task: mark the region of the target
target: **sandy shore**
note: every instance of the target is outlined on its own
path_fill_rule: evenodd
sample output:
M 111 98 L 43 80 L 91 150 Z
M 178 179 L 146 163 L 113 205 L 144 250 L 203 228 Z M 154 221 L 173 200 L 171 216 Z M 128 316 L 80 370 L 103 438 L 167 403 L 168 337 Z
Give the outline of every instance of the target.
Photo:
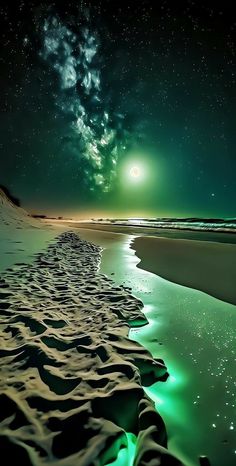
M 168 375 L 163 361 L 156 359 L 141 345 L 128 339 L 129 327 L 144 325 L 147 321 L 142 312 L 142 302 L 130 294 L 126 287 L 117 285 L 98 271 L 101 248 L 81 239 L 75 233 L 62 233 L 44 252 L 40 253 L 32 264 L 18 264 L 5 271 L 0 278 L 0 333 L 1 337 L 0 358 L 0 441 L 1 451 L 6 454 L 9 463 L 40 466 L 44 463 L 85 466 L 98 464 L 105 465 L 115 459 L 121 447 L 128 447 L 127 432 L 137 436 L 135 455 L 135 466 L 144 466 L 149 463 L 145 458 L 152 458 L 169 465 L 182 465 L 167 450 L 167 437 L 164 422 L 155 409 L 153 403 L 145 394 L 143 386 L 148 386 L 159 380 L 165 381 Z
M 230 244 L 187 240 L 150 237 L 139 237 L 134 240 L 132 246 L 141 261 L 138 266 L 139 267 L 156 274 L 168 280 L 185 286 L 203 291 L 217 298 L 232 304 L 236 304 L 236 245 Z
M 83 229 L 97 231 L 101 231 L 113 233 L 117 233 L 130 235 L 131 234 L 141 236 L 153 236 L 170 238 L 177 239 L 187 239 L 201 241 L 219 242 L 232 244 L 236 244 L 236 233 L 229 233 L 213 231 L 198 231 L 178 229 L 156 228 L 150 227 L 117 225 L 86 222 L 78 222 L 48 219 L 43 221 L 43 223 L 48 224 L 62 226 L 67 229 L 79 229 L 82 231 Z
M 145 236 L 147 233 L 145 228 L 108 225 L 86 223 L 82 224 L 74 223 L 69 223 L 70 227 L 80 231 L 85 238 L 96 243 L 96 238 L 99 239 L 99 243 L 104 240 L 109 240 L 114 241 L 117 234 L 131 234 L 135 235 L 139 234 L 143 235 L 133 241 L 133 248 L 136 252 L 136 254 L 141 260 L 139 267 L 156 274 L 172 282 L 205 292 L 217 298 L 232 304 L 236 304 L 236 244 L 234 245 L 235 235 L 231 234 L 183 231 L 172 231 L 168 230 L 159 233 L 163 235 L 166 234 L 167 238 L 154 236 L 150 236 L 150 228 L 149 231 L 149 236 Z M 157 229 L 153 229 L 153 233 L 157 233 Z M 187 239 L 183 239 L 180 235 L 184 235 Z

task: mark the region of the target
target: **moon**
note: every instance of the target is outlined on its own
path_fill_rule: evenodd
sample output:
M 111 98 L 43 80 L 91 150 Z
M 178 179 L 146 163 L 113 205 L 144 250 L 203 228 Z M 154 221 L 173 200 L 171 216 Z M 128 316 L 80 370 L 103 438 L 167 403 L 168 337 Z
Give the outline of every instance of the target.
M 148 173 L 146 163 L 143 156 L 143 159 L 137 155 L 130 158 L 123 163 L 123 167 L 121 164 L 121 168 L 120 175 L 121 173 L 120 180 L 121 184 L 124 184 L 125 187 L 129 189 L 137 189 L 142 186 L 146 182 Z
M 140 177 L 141 173 L 140 168 L 136 166 L 132 166 L 130 170 L 130 175 L 132 178 L 136 178 Z

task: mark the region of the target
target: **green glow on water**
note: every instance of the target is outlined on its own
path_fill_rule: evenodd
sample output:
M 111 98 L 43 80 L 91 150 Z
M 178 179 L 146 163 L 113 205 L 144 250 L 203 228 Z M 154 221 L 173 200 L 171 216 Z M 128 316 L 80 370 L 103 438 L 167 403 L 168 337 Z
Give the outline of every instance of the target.
M 175 395 L 182 383 L 182 378 L 178 379 L 171 375 L 165 383 L 164 387 L 162 382 L 158 382 L 147 388 L 145 386 L 145 391 L 150 398 L 154 401 L 156 408 L 161 415 L 166 415 L 171 416 L 174 421 L 175 417 L 177 421 L 180 416 L 181 416 L 182 421 L 187 422 L 187 415 L 185 407 L 185 401 L 176 400 Z
M 189 414 L 189 407 L 181 393 L 188 383 L 188 376 L 183 370 L 178 361 L 173 362 L 169 360 L 167 365 L 169 376 L 165 382 L 157 382 L 149 387 L 143 387 L 145 392 L 149 398 L 153 400 L 156 409 L 162 417 L 165 422 L 167 421 L 168 446 L 173 454 L 174 454 L 188 466 L 195 466 L 196 463 L 186 456 L 178 446 L 180 439 L 186 436 L 185 426 L 188 426 L 188 432 L 194 437 L 194 424 Z M 147 305 L 145 308 L 145 314 L 149 322 L 145 327 L 138 329 L 132 329 L 129 335 L 131 339 L 136 341 L 148 348 L 154 357 L 160 356 L 160 347 L 157 346 L 154 339 L 160 326 L 157 320 L 151 318 L 153 311 L 153 307 Z M 164 360 L 168 359 L 168 353 L 164 355 Z
M 133 466 L 134 458 L 135 458 L 136 444 L 136 437 L 134 434 L 130 433 L 126 433 L 127 442 L 127 446 L 123 447 L 120 449 L 116 459 L 112 462 L 108 463 L 104 466 Z
M 147 326 L 131 328 L 129 334 L 130 339 L 138 342 L 148 349 L 154 358 L 162 358 L 167 366 L 170 377 L 166 382 L 159 382 L 144 390 L 153 400 L 166 425 L 169 451 L 177 456 L 188 466 L 199 466 L 199 455 L 206 455 L 215 466 L 222 466 L 227 459 L 227 466 L 235 466 L 236 445 L 235 430 L 233 424 L 235 417 L 235 364 L 236 360 L 235 345 L 236 311 L 234 306 L 218 300 L 204 293 L 169 282 L 158 276 L 136 267 L 139 261 L 129 246 L 134 237 L 124 235 L 115 241 L 107 243 L 102 256 L 101 272 L 106 274 L 119 285 L 123 283 L 131 288 L 133 294 L 144 302 L 143 312 L 149 322 Z M 137 192 L 132 185 L 130 192 Z

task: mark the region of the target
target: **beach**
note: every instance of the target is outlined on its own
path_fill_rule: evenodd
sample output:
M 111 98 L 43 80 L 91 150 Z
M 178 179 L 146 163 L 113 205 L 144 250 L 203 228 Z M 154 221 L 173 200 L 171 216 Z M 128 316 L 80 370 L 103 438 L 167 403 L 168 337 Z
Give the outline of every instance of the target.
M 236 245 L 216 242 L 208 242 L 188 240 L 150 237 L 143 237 L 134 239 L 132 246 L 140 260 L 139 267 L 156 274 L 172 282 L 176 283 L 205 292 L 217 298 L 232 304 L 236 304 Z
M 154 236 L 176 239 L 186 239 L 190 240 L 218 242 L 223 243 L 236 244 L 236 234 L 233 232 L 216 231 L 208 230 L 196 230 L 176 228 L 158 228 L 150 226 L 141 226 L 127 222 L 124 224 L 116 223 L 112 221 L 108 222 L 83 221 L 63 220 L 51 219 L 49 218 L 42 221 L 46 224 L 55 225 L 61 225 L 66 228 L 77 228 L 96 231 L 105 231 L 113 233 L 131 234 L 137 236 Z
M 127 449 L 130 435 L 136 446 L 134 457 L 135 464 L 145 464 L 145 457 L 147 453 L 173 464 L 180 464 L 167 450 L 167 437 L 164 424 L 159 414 L 155 411 L 153 402 L 146 396 L 143 387 L 169 377 L 164 362 L 153 358 L 149 352 L 137 342 L 131 342 L 128 338 L 128 329 L 148 323 L 141 311 L 143 302 L 132 296 L 123 286 L 117 286 L 106 277 L 97 273 L 101 248 L 79 238 L 75 233 L 62 233 L 43 253 L 39 253 L 31 265 L 19 265 L 4 272 L 0 283 L 1 335 L 2 345 L 0 353 L 2 378 L 1 391 L 2 421 L 0 443 L 2 449 L 12 461 L 19 456 L 25 464 L 41 464 L 40 456 L 54 457 L 54 462 L 65 459 L 71 464 L 85 465 L 90 464 L 107 464 L 115 460 L 121 449 Z M 49 431 L 53 437 L 53 442 L 48 440 Z M 77 446 L 77 435 L 83 441 Z
M 228 242 L 162 238 L 135 234 L 131 226 L 126 232 L 100 225 L 95 228 L 64 222 L 34 221 L 24 212 L 8 204 L 8 200 L 3 197 L 1 214 L 3 223 L 2 233 L 1 294 L 0 298 L 1 320 L 1 391 L 0 446 L 13 462 L 18 456 L 27 465 L 41 466 L 43 456 L 52 464 L 96 464 L 96 457 L 103 466 L 146 466 L 148 457 L 176 465 L 197 466 L 201 455 L 209 457 L 213 466 L 221 466 L 223 457 L 228 454 L 228 466 L 233 465 L 234 425 L 229 409 L 233 410 L 234 336 L 233 329 L 236 323 L 233 288 L 227 277 L 234 277 L 233 265 L 235 254 L 235 245 Z M 227 381 L 227 389 L 222 387 L 221 378 L 222 373 Z M 210 389 L 211 398 L 201 404 Z M 83 444 L 77 444 L 76 435 L 83 439 Z M 219 428 L 217 415 L 222 420 Z M 205 402 L 209 405 L 206 414 Z
M 98 244 L 102 244 L 104 249 L 102 254 L 101 271 L 118 283 L 122 283 L 131 288 L 134 295 L 140 298 L 144 304 L 144 312 L 149 322 L 147 326 L 130 330 L 129 337 L 141 343 L 155 356 L 165 360 L 170 376 L 164 384 L 156 384 L 145 391 L 153 399 L 167 426 L 169 448 L 175 454 L 188 466 L 195 466 L 199 464 L 198 455 L 207 455 L 213 465 L 222 466 L 227 458 L 227 466 L 233 466 L 235 462 L 235 384 L 235 333 L 236 319 L 235 306 L 221 299 L 217 299 L 209 294 L 210 288 L 205 292 L 167 280 L 146 270 L 140 261 L 139 253 L 133 249 L 136 242 L 150 239 L 132 234 L 131 228 L 130 235 L 103 231 L 100 226 L 99 230 L 79 228 L 80 236 Z M 226 244 L 201 241 L 200 261 L 204 261 L 206 250 L 211 254 L 213 248 L 218 259 L 218 253 Z M 191 252 L 199 244 L 189 240 L 188 258 L 192 257 Z M 218 267 L 217 274 L 224 284 L 222 268 Z M 183 240 L 170 240 L 177 249 Z M 180 265 L 177 277 L 181 284 L 182 270 Z M 151 238 L 157 243 L 161 244 L 161 239 Z M 233 294 L 228 297 L 232 300 Z M 219 234 L 215 234 L 216 240 Z M 226 292 L 226 287 L 222 290 Z
M 1 4 L 2 53 L 0 199 L 0 444 L 1 466 L 236 466 L 236 155 L 235 109 L 236 93 L 236 19 L 232 2 L 194 1 L 175 2 L 143 0 L 137 1 L 21 1 Z
M 148 321 L 142 312 L 143 302 L 132 294 L 131 289 L 123 284 L 118 284 L 99 271 L 102 251 L 102 247 L 79 237 L 78 232 L 65 231 L 60 227 L 50 227 L 38 221 L 34 221 L 25 212 L 14 206 L 2 195 L 1 217 L 5 226 L 1 233 L 6 254 L 12 244 L 23 244 L 22 252 L 13 246 L 14 256 L 22 253 L 22 262 L 12 260 L 2 263 L 0 279 L 0 331 L 1 335 L 0 358 L 1 381 L 0 386 L 0 448 L 9 463 L 20 462 L 25 465 L 40 466 L 45 463 L 56 465 L 62 464 L 86 466 L 100 464 L 106 466 L 131 465 L 144 466 L 148 463 L 146 458 L 154 458 L 174 466 L 183 464 L 167 448 L 167 436 L 165 424 L 155 407 L 153 400 L 146 395 L 145 388 L 168 378 L 168 372 L 163 360 L 154 357 L 143 345 L 128 338 L 129 329 L 147 325 Z M 43 239 L 31 249 L 28 239 L 30 234 L 36 239 L 41 235 Z M 102 232 L 103 242 L 108 240 L 107 235 Z M 109 240 L 113 243 L 115 238 L 111 236 Z M 37 229 L 37 237 L 32 233 Z
M 232 304 L 236 304 L 236 289 L 235 285 L 236 281 L 236 245 L 235 243 L 236 235 L 232 233 L 207 232 L 203 232 L 159 230 L 151 228 L 148 230 L 144 228 L 113 225 L 73 223 L 69 222 L 70 227 L 74 228 L 77 227 L 82 232 L 86 231 L 87 237 L 95 239 L 101 237 L 101 232 L 114 239 L 114 234 L 132 234 L 135 238 L 132 247 L 141 261 L 137 266 L 156 274 L 170 281 L 186 286 L 203 291 L 217 298 Z M 89 234 L 90 229 L 96 233 Z M 64 225 L 69 225 L 65 221 Z M 157 236 L 152 236 L 155 232 Z

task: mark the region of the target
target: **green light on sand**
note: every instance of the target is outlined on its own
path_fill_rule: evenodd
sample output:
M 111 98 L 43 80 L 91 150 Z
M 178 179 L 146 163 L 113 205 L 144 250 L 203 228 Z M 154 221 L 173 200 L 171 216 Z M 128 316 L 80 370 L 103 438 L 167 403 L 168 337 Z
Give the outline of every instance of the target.
M 183 388 L 186 382 L 186 378 L 177 368 L 173 368 L 170 363 L 168 366 L 168 370 L 170 374 L 167 380 L 164 384 L 158 382 L 154 384 L 150 387 L 145 387 L 145 391 L 150 398 L 154 401 L 157 410 L 166 420 L 166 417 L 170 417 L 177 420 L 179 415 L 187 421 L 187 415 L 185 403 L 179 395 Z
M 136 442 L 136 437 L 134 434 L 130 433 L 126 433 L 127 441 L 127 446 L 123 447 L 120 449 L 116 459 L 112 462 L 108 463 L 104 466 L 133 466 L 134 458 L 135 458 Z

